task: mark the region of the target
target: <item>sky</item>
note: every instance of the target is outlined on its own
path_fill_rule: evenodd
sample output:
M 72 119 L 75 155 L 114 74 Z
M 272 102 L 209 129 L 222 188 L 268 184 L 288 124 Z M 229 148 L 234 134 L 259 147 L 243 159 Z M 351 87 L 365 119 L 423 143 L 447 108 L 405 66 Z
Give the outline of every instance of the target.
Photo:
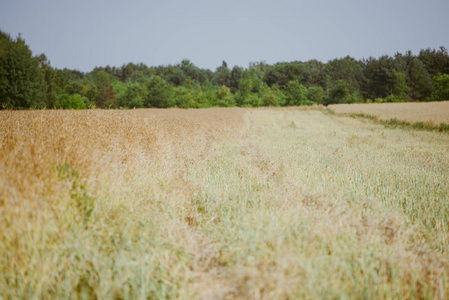
M 179 63 L 186 58 L 199 67 L 214 70 L 225 60 L 230 68 L 235 65 L 248 67 L 249 63 L 263 61 L 270 64 L 280 62 L 318 60 L 324 62 L 349 55 L 357 59 L 389 55 L 410 50 L 417 55 L 420 49 L 445 47 L 449 49 L 449 0 L 271 0 L 228 0 L 224 1 L 206 0 L 129 0 L 125 1 L 105 0 L 0 0 L 0 29 L 15 38 L 20 33 L 35 55 L 44 53 L 55 68 L 68 68 L 88 72 L 97 66 L 121 66 L 130 62 L 155 66 Z

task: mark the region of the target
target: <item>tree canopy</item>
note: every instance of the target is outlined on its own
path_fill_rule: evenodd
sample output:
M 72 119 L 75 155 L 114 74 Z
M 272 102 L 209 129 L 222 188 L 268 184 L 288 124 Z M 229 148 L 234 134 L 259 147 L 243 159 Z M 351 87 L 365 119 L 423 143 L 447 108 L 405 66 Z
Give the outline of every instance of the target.
M 409 51 L 403 54 L 397 53 L 393 56 L 370 57 L 366 59 L 357 60 L 349 56 L 334 59 L 324 63 L 316 60 L 287 62 L 282 62 L 271 65 L 261 62 L 251 62 L 247 68 L 237 66 L 229 67 L 226 60 L 214 71 L 197 67 L 190 61 L 186 59 L 175 65 L 155 66 L 147 66 L 142 63 L 129 63 L 119 67 L 113 66 L 98 67 L 86 73 L 75 70 L 53 68 L 44 53 L 34 56 L 22 37 L 13 38 L 7 33 L 0 31 L 0 107 L 9 109 L 48 108 L 82 109 L 94 106 L 102 108 L 182 107 L 241 106 L 280 106 L 364 102 L 433 101 L 449 100 L 449 56 L 446 48 L 420 50 L 419 55 L 414 55 Z

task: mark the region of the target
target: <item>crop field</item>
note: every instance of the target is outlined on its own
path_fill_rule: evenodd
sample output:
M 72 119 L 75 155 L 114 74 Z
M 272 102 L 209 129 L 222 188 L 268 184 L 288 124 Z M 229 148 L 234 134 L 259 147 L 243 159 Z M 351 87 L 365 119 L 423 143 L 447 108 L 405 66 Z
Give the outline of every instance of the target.
M 60 110 L 0 111 L 0 299 L 359 299 L 448 299 L 449 290 L 449 134 L 387 127 L 364 120 L 329 114 L 325 110 L 216 108 L 199 110 L 157 109 L 65 111 Z
M 412 123 L 422 122 L 430 125 L 437 126 L 442 123 L 449 124 L 449 101 L 441 101 L 439 102 L 411 103 L 383 103 L 361 104 L 345 104 L 329 105 L 329 108 L 337 114 L 361 114 L 373 116 L 380 120 L 389 121 L 387 120 L 395 119 Z

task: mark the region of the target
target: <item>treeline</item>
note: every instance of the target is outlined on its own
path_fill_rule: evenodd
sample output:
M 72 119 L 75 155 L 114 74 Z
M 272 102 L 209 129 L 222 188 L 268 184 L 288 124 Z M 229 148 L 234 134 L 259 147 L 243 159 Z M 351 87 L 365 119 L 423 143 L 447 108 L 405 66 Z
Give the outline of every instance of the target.
M 409 51 L 404 54 L 396 53 L 393 57 L 389 56 L 359 60 L 349 57 L 335 59 L 325 63 L 315 60 L 304 62 L 299 61 L 270 65 L 263 62 L 251 63 L 247 69 L 237 66 L 229 68 L 225 61 L 214 71 L 198 68 L 187 59 L 176 65 L 149 67 L 144 64 L 129 64 L 118 67 L 98 67 L 88 73 L 66 69 L 61 70 L 52 68 L 49 61 L 44 54 L 35 57 L 21 36 L 14 39 L 8 34 L 0 31 L 0 104 L 2 109 L 51 108 L 64 108 L 81 109 L 90 107 L 111 108 L 140 108 L 147 107 L 164 108 L 168 107 L 195 108 L 218 106 L 281 106 L 344 103 L 373 102 L 432 101 L 449 100 L 449 56 L 446 48 L 421 50 L 418 55 L 414 55 Z

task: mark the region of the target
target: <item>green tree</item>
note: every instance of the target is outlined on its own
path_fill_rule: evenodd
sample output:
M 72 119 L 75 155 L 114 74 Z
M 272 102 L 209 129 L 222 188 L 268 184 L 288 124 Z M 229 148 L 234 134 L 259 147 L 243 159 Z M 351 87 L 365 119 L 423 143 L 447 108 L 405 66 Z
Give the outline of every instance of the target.
M 114 90 L 113 85 L 113 80 L 110 74 L 109 74 L 103 69 L 99 68 L 92 72 L 92 78 L 95 85 L 97 89 L 97 93 L 95 101 L 95 105 L 99 107 L 117 107 L 117 96 Z
M 222 107 L 235 106 L 236 103 L 235 102 L 233 95 L 228 87 L 224 85 L 223 85 L 216 91 L 217 101 L 217 105 Z
M 326 72 L 325 64 L 321 62 L 314 59 L 304 63 L 305 67 L 303 72 L 304 84 L 308 87 L 315 86 L 319 86 L 323 88 L 323 89 L 327 87 Z
M 439 101 L 445 100 L 449 100 L 449 74 L 440 74 L 432 78 L 434 89 L 432 96 L 431 95 L 430 100 Z
M 364 65 L 364 80 L 361 88 L 363 95 L 367 98 L 373 99 L 378 98 L 385 98 L 388 94 L 390 89 L 394 84 L 394 77 L 393 72 L 396 70 L 401 70 L 396 67 L 395 60 L 391 57 L 385 55 L 377 59 L 371 57 L 368 59 L 363 61 Z
M 310 86 L 307 90 L 307 98 L 311 101 L 315 102 L 319 104 L 323 104 L 326 94 L 324 90 L 321 86 Z
M 208 78 L 207 72 L 197 67 L 192 63 L 188 60 L 184 59 L 181 63 L 180 67 L 183 72 L 187 78 L 191 78 L 191 80 L 193 80 L 201 84 L 205 82 Z
M 234 66 L 231 72 L 231 77 L 229 83 L 229 87 L 232 94 L 234 94 L 238 91 L 239 87 L 239 82 L 240 80 L 243 75 L 243 68 L 236 66 Z
M 307 65 L 301 62 L 293 62 L 289 63 L 279 63 L 267 69 L 264 74 L 263 81 L 271 87 L 272 85 L 276 84 L 283 88 L 291 81 L 295 80 L 302 84 L 306 84 L 308 79 L 310 75 L 307 69 Z
M 362 63 L 349 56 L 341 59 L 336 59 L 329 61 L 325 68 L 328 76 L 331 81 L 330 85 L 331 84 L 341 80 L 345 81 L 350 93 L 360 90 L 363 84 L 365 75 Z
M 406 76 L 405 72 L 399 72 L 395 70 L 393 72 L 394 82 L 393 86 L 391 89 L 389 97 L 393 100 L 387 102 L 392 102 L 407 101 L 409 98 L 408 94 L 409 90 L 409 88 L 406 81 Z
M 41 76 L 41 84 L 43 91 L 43 97 L 44 97 L 43 101 L 46 107 L 53 107 L 57 100 L 56 87 L 57 89 L 57 80 L 56 73 L 52 67 L 50 66 L 50 62 L 44 54 L 40 54 L 37 58 L 39 65 Z
M 184 85 L 187 80 L 187 76 L 184 73 L 181 68 L 181 66 L 177 65 L 179 66 L 170 66 L 166 67 L 164 72 L 163 77 L 167 82 L 175 86 L 180 86 Z
M 339 80 L 333 84 L 329 92 L 329 96 L 327 100 L 326 98 L 325 105 L 331 104 L 342 103 L 346 103 L 350 102 L 351 96 L 351 94 L 349 90 L 348 83 L 344 80 Z
M 261 106 L 263 103 L 258 94 L 263 89 L 264 84 L 260 77 L 257 76 L 255 69 L 249 69 L 244 71 L 240 79 L 239 84 L 239 89 L 235 97 L 238 106 Z
M 71 95 L 65 94 L 60 94 L 55 104 L 56 109 L 57 108 L 70 109 L 85 109 L 86 107 L 86 103 L 87 99 L 78 94 Z
M 120 95 L 118 99 L 118 104 L 120 107 L 135 108 L 142 108 L 144 105 L 145 90 L 141 84 L 137 83 L 133 82 L 135 83 L 128 83 L 125 87 L 124 91 L 123 91 L 118 95 Z
M 77 94 L 75 93 L 82 94 L 83 92 L 83 84 L 81 81 L 77 80 L 69 80 L 65 85 L 65 90 L 66 90 L 68 94 Z
M 430 76 L 436 76 L 441 73 L 442 74 L 449 74 L 449 55 L 447 49 L 442 46 L 437 50 L 428 48 L 420 51 L 418 58 L 422 61 L 426 68 L 426 69 Z
M 218 104 L 217 91 L 220 87 L 215 86 L 208 80 L 207 80 L 200 86 L 201 90 L 202 96 L 208 104 L 210 106 L 223 106 Z M 222 105 L 225 106 L 227 105 Z
M 89 104 L 90 105 L 95 105 L 96 102 L 98 97 L 99 93 L 97 86 L 91 81 L 87 79 L 86 80 L 82 82 L 82 90 L 80 94 L 88 98 Z
M 418 58 L 414 57 L 411 63 L 409 68 L 410 88 L 410 95 L 413 100 L 417 100 L 422 101 L 429 97 L 432 93 L 433 88 L 432 81 L 424 65 Z
M 208 100 L 203 94 L 202 88 L 198 82 L 193 80 L 189 77 L 186 82 L 185 85 L 175 88 L 174 99 L 176 107 L 187 108 L 198 108 L 211 106 Z
M 212 83 L 218 86 L 220 86 L 224 85 L 228 87 L 232 87 L 231 86 L 232 77 L 231 72 L 228 67 L 226 61 L 223 61 L 221 66 L 216 69 L 215 74 L 214 74 L 212 79 Z
M 292 105 L 301 105 L 310 104 L 306 102 L 308 102 L 307 95 L 307 88 L 303 85 L 298 82 L 298 80 L 293 80 L 288 82 L 284 89 L 284 92 L 286 99 L 285 105 L 289 106 Z
M 20 36 L 14 40 L 7 34 L 0 31 L 0 101 L 8 107 L 13 108 L 19 108 L 42 107 L 46 105 L 45 100 L 45 91 L 38 59 L 33 57 L 31 51 L 24 41 Z
M 280 99 L 282 102 L 280 95 L 281 91 L 280 91 L 275 87 L 271 88 L 267 86 L 264 86 L 264 87 L 260 93 L 260 97 L 262 101 L 264 106 L 279 106 L 280 104 Z
M 175 102 L 173 98 L 173 87 L 167 83 L 164 79 L 159 76 L 155 75 L 148 81 L 147 86 L 148 93 L 145 99 L 144 105 L 146 107 L 165 108 L 174 106 Z

